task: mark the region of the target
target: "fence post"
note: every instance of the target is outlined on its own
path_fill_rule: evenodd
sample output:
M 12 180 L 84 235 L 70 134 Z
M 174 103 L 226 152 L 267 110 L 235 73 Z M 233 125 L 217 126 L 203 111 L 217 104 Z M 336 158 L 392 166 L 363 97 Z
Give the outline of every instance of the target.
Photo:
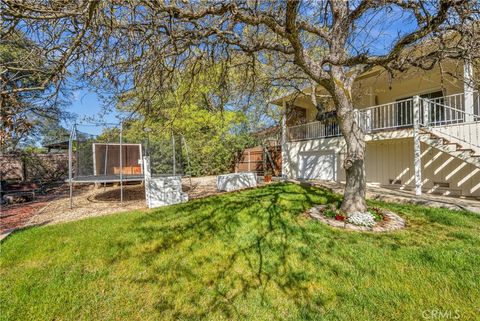
M 143 159 L 143 165 L 145 184 L 145 195 L 146 201 L 148 208 L 151 208 L 151 197 L 152 197 L 150 189 L 151 174 L 150 161 L 150 156 L 144 156 Z
M 120 156 L 119 160 L 120 168 L 120 196 L 121 206 L 123 206 L 123 119 L 120 123 L 120 133 L 119 142 Z
M 421 196 L 422 192 L 421 157 L 421 153 L 420 130 L 420 96 L 413 96 L 413 128 L 414 150 L 414 167 L 415 189 L 415 194 Z
M 173 170 L 173 174 L 175 177 L 176 173 L 176 156 L 175 141 L 174 134 L 172 130 L 172 152 Z
M 75 123 L 72 127 L 70 134 L 69 141 L 68 162 L 68 168 L 69 176 L 68 174 L 69 180 L 69 189 L 70 205 L 70 209 L 74 208 L 73 207 L 73 194 L 72 169 L 72 163 L 73 143 L 73 139 L 77 139 L 76 134 L 76 125 Z M 76 162 L 78 163 L 78 156 Z M 78 147 L 77 145 L 77 149 L 78 151 Z M 78 175 L 78 173 L 75 174 Z
M 471 62 L 469 60 L 465 60 L 464 63 L 464 104 L 465 118 L 465 122 L 474 122 L 473 116 L 474 112 L 473 104 L 474 106 L 474 99 L 473 95 L 475 90 L 472 85 L 473 80 L 473 70 Z
M 281 175 L 283 179 L 287 179 L 287 150 L 286 146 L 287 142 L 287 128 L 286 124 L 287 110 L 286 102 L 287 101 L 283 100 L 282 105 L 282 109 L 281 130 L 281 152 L 282 160 Z

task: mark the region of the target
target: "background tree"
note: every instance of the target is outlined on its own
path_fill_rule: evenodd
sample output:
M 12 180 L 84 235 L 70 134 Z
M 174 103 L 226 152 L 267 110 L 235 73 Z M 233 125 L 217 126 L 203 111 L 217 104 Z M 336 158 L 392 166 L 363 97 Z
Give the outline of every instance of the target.
M 70 130 L 66 129 L 65 127 L 61 125 L 60 121 L 56 119 L 47 118 L 35 125 L 36 131 L 33 136 L 40 139 L 41 145 L 44 146 L 48 144 L 63 142 L 68 141 L 70 134 Z
M 49 48 L 58 80 L 67 73 L 65 66 L 70 66 L 89 79 L 115 95 L 140 87 L 149 88 L 151 93 L 164 92 L 177 71 L 194 60 L 231 61 L 232 53 L 253 57 L 250 65 L 260 62 L 286 68 L 302 79 L 310 80 L 326 89 L 334 101 L 340 128 L 347 144 L 347 154 L 343 166 L 346 171 L 346 184 L 342 209 L 349 213 L 366 211 L 365 192 L 366 186 L 364 160 L 365 152 L 364 132 L 356 121 L 353 108 L 352 89 L 355 79 L 361 74 L 377 66 L 390 72 L 412 68 L 430 69 L 444 59 L 476 59 L 478 55 L 477 27 L 479 3 L 475 1 L 457 0 L 420 1 L 384 0 L 334 1 L 208 1 L 204 2 L 122 1 L 38 1 L 3 0 L 2 16 L 4 29 L 24 25 L 29 38 L 43 48 Z M 288 82 L 293 77 L 283 74 L 279 68 L 273 71 L 271 79 Z M 45 30 L 41 36 L 27 30 Z
M 38 126 L 45 125 L 45 121 L 51 124 L 69 116 L 63 109 L 64 103 L 61 93 L 66 91 L 56 91 L 52 83 L 47 80 L 50 72 L 50 68 L 44 56 L 44 50 L 34 42 L 30 40 L 21 32 L 14 30 L 7 33 L 2 33 L 0 45 L 0 143 L 2 151 L 15 149 L 17 145 L 28 137 Z
M 153 165 L 159 173 L 169 173 L 172 169 L 172 146 L 171 139 L 174 134 L 177 146 L 177 161 L 182 150 L 183 165 L 187 166 L 185 146 L 181 146 L 181 139 L 185 139 L 188 147 L 190 166 L 184 169 L 186 173 L 196 176 L 205 175 L 211 175 L 230 172 L 233 168 L 236 155 L 248 145 L 253 143 L 248 119 L 262 113 L 252 109 L 250 104 L 259 97 L 242 87 L 242 77 L 238 77 L 229 70 L 225 70 L 225 65 L 219 63 L 211 64 L 204 62 L 197 62 L 187 66 L 182 72 L 178 72 L 170 84 L 169 90 L 157 95 L 152 94 L 140 87 L 123 95 L 118 108 L 124 112 L 135 112 L 138 116 L 124 127 L 125 137 L 132 141 L 143 141 L 148 146 Z M 224 86 L 217 86 L 221 82 L 228 84 Z

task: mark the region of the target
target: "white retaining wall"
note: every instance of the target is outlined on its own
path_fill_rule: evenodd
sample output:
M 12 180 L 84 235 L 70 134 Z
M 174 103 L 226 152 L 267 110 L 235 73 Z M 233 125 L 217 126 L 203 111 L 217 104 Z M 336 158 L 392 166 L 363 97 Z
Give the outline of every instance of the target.
M 150 170 L 150 162 L 149 157 L 144 157 L 145 188 L 145 193 L 147 205 L 150 208 L 158 207 L 186 202 L 188 201 L 188 195 L 182 191 L 182 177 L 177 175 L 173 176 L 164 176 L 152 177 Z
M 243 173 L 236 173 L 221 175 L 217 176 L 217 189 L 220 191 L 230 191 L 257 186 L 257 178 L 255 173 L 249 172 L 245 172 Z

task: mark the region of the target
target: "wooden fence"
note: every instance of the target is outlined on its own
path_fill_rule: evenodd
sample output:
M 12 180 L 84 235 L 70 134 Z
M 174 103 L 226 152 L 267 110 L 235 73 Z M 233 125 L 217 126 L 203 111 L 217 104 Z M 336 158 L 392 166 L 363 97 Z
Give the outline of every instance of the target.
M 281 176 L 281 165 L 282 161 L 281 156 L 281 146 L 271 146 L 266 149 L 261 146 L 257 146 L 251 148 L 245 149 L 240 156 L 235 166 L 235 172 L 254 172 L 261 176 L 265 175 L 265 170 L 268 171 L 275 176 Z

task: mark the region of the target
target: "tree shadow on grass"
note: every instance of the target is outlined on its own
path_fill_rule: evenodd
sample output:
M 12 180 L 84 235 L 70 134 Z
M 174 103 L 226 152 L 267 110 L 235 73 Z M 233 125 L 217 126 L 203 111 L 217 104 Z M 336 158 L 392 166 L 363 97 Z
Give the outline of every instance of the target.
M 172 207 L 164 208 L 138 218 L 126 233 L 134 233 L 132 242 L 120 242 L 113 246 L 123 249 L 112 259 L 112 263 L 134 259 L 141 268 L 148 272 L 142 277 L 129 280 L 134 284 L 143 286 L 148 290 L 161 292 L 155 307 L 162 317 L 178 319 L 196 319 L 206 317 L 216 317 L 240 319 L 249 317 L 249 311 L 256 309 L 268 314 L 270 319 L 285 319 L 292 309 L 308 315 L 321 312 L 322 300 L 312 300 L 315 289 L 310 283 L 315 276 L 315 270 L 311 268 L 314 252 L 309 234 L 298 215 L 314 204 L 339 202 L 339 196 L 321 189 L 290 184 L 276 184 L 261 188 L 198 200 Z

